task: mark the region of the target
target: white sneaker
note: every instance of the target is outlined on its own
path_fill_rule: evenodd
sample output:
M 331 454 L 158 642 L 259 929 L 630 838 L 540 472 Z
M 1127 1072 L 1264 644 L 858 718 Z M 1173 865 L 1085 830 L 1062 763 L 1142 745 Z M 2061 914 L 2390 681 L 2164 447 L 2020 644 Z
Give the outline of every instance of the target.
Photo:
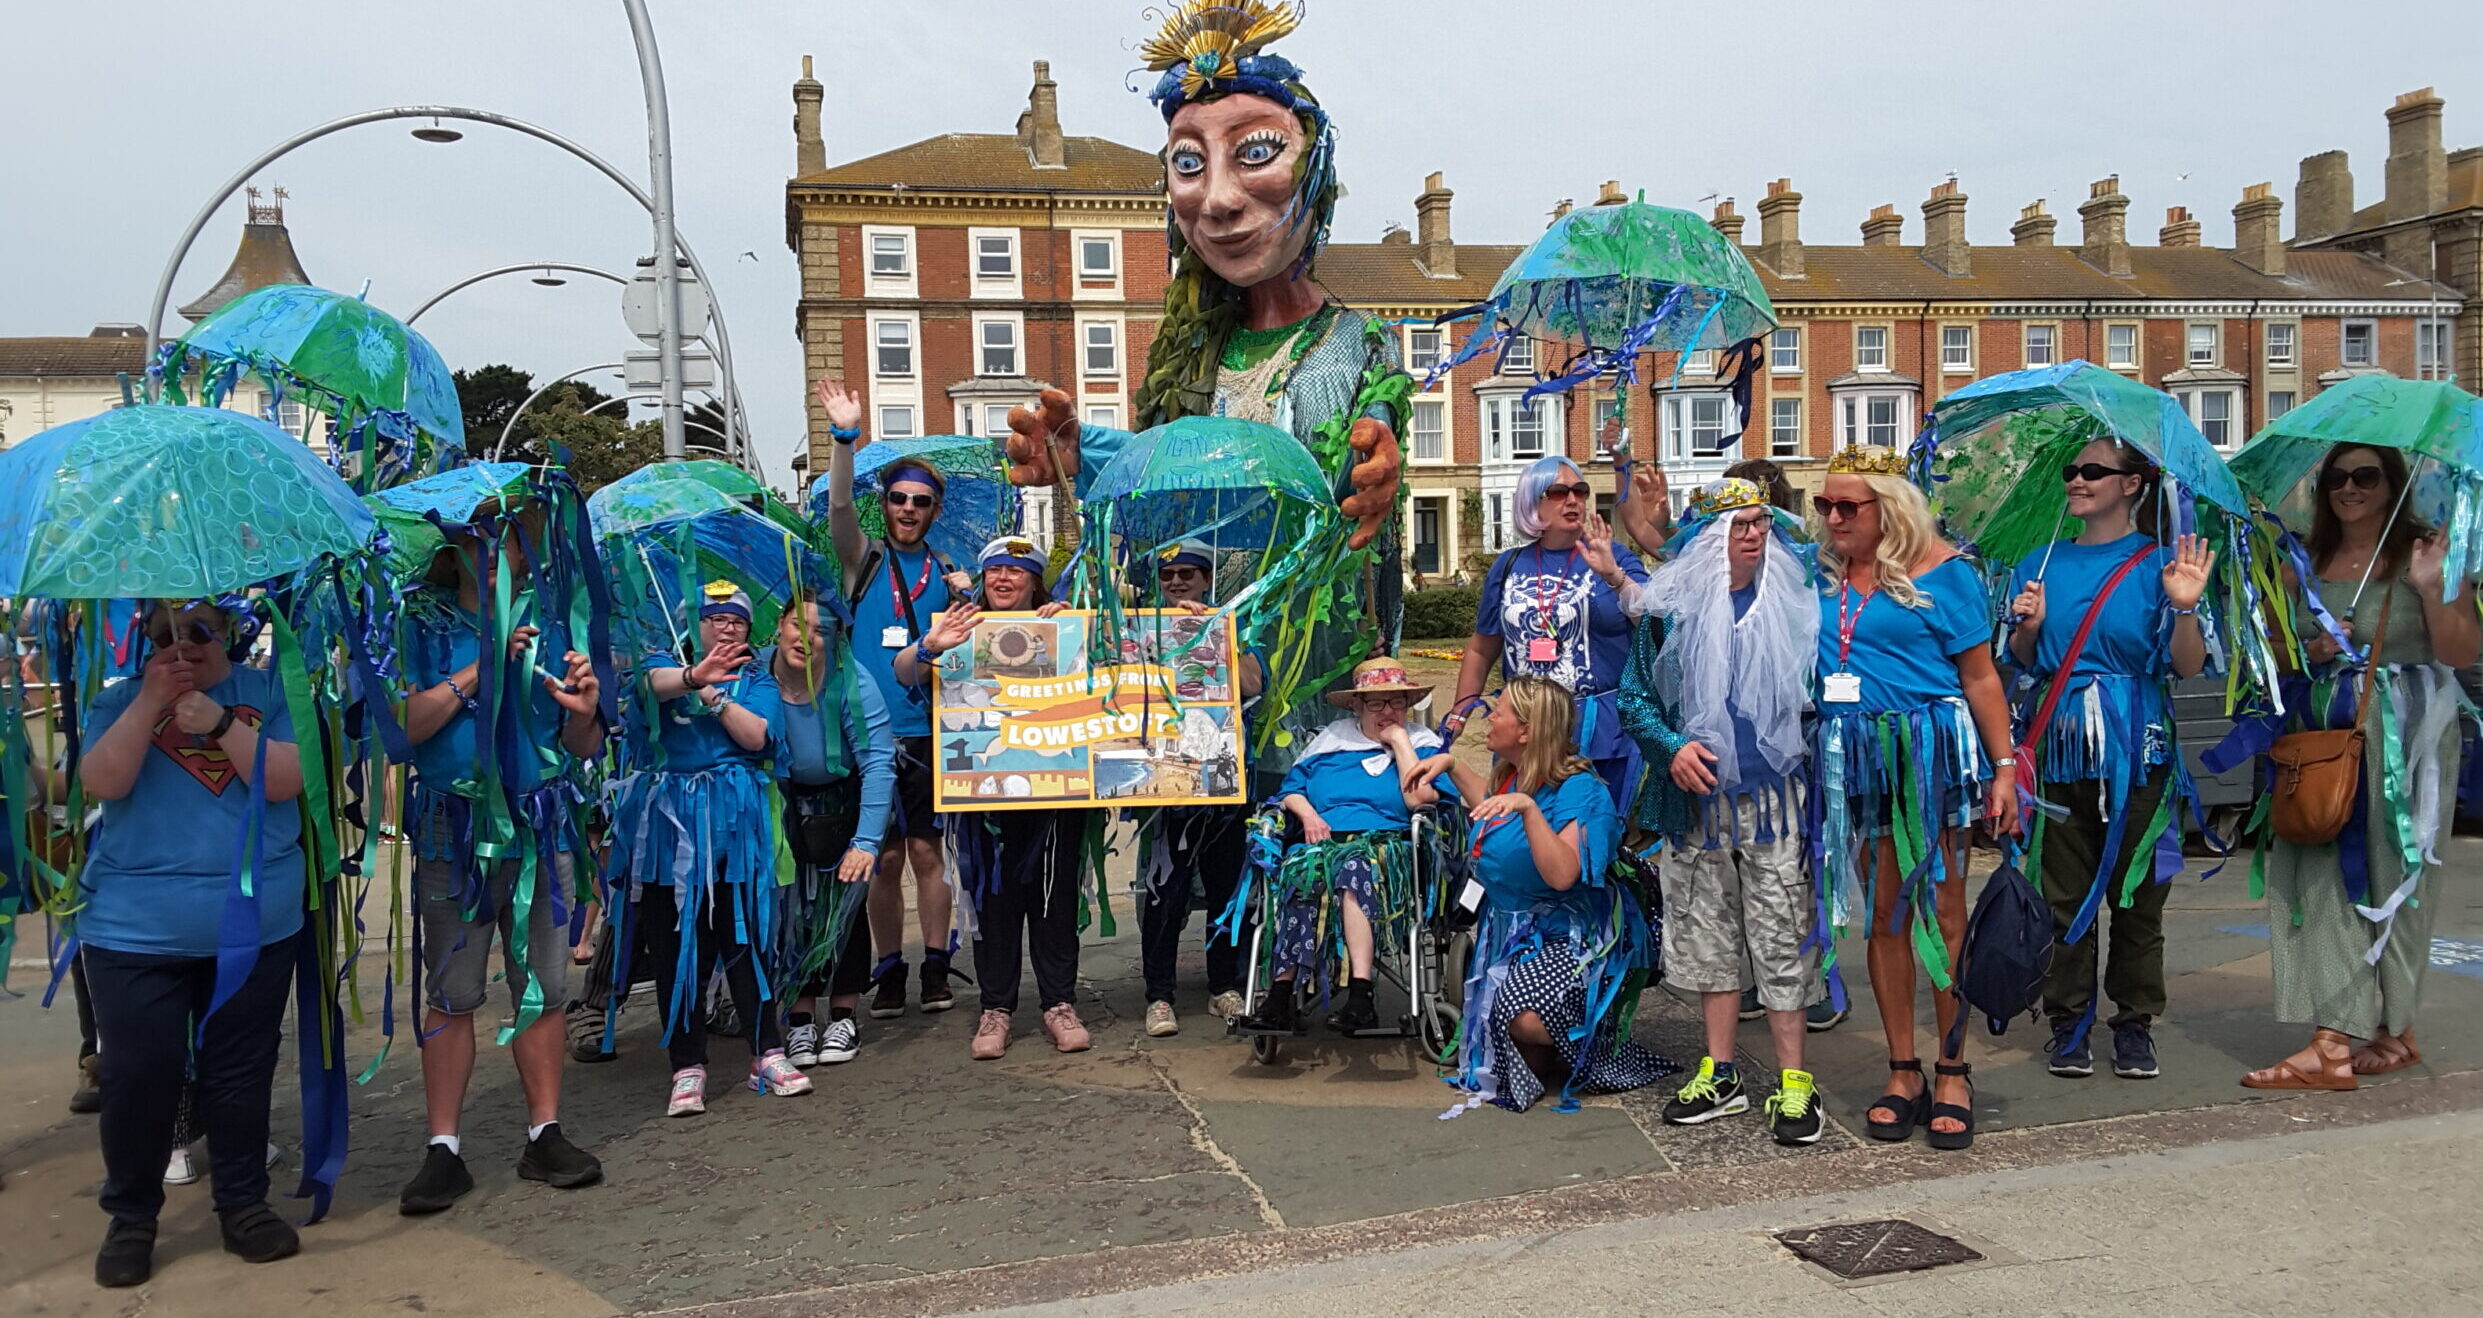
M 814 1090 L 814 1083 L 790 1063 L 783 1050 L 771 1050 L 753 1062 L 749 1085 L 756 1093 L 783 1096 L 808 1094 Z
M 787 1032 L 786 1057 L 795 1067 L 806 1069 L 820 1063 L 819 1046 L 822 1028 L 817 1023 L 805 1023 L 791 1027 Z
M 704 1090 L 706 1075 L 704 1067 L 689 1067 L 674 1073 L 666 1111 L 666 1117 L 683 1117 L 705 1113 Z
M 1179 1031 L 1178 1018 L 1170 1002 L 1156 1001 L 1148 1003 L 1144 1018 L 1144 1033 L 1150 1037 L 1166 1037 L 1177 1035 Z
M 1220 1019 L 1234 1019 L 1246 1015 L 1246 1003 L 1241 993 L 1232 989 L 1212 996 L 1208 1009 L 1211 1015 Z
M 177 1186 L 188 1185 L 198 1181 L 202 1174 L 191 1148 L 187 1146 L 176 1146 L 170 1156 L 163 1178 L 163 1184 Z
M 830 1020 L 820 1038 L 817 1056 L 820 1064 L 839 1064 L 852 1060 L 858 1052 L 860 1039 L 857 1019 L 848 1018 Z

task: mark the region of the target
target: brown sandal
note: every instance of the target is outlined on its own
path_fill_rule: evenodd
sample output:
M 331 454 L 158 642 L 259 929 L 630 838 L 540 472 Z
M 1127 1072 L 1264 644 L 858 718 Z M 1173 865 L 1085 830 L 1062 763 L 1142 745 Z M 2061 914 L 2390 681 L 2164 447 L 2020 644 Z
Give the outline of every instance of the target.
M 2367 1064 L 2361 1061 L 2359 1050 L 2350 1058 L 2350 1068 L 2356 1076 L 2379 1076 L 2410 1068 L 2421 1063 L 2422 1056 L 2409 1031 L 2402 1035 L 2377 1037 L 2368 1047 L 2371 1052 L 2381 1055 L 2378 1060 Z M 2382 1047 L 2383 1043 L 2393 1046 L 2394 1052 Z
M 2306 1071 L 2291 1056 L 2271 1067 L 2247 1073 L 2240 1082 L 2243 1087 L 2275 1091 L 2322 1091 L 2339 1092 L 2356 1090 L 2358 1084 L 2351 1062 L 2351 1040 L 2340 1032 L 2323 1028 L 2316 1031 L 2307 1052 L 2319 1061 L 2319 1069 Z M 2329 1049 L 2322 1045 L 2332 1045 L 2338 1054 L 2331 1063 Z

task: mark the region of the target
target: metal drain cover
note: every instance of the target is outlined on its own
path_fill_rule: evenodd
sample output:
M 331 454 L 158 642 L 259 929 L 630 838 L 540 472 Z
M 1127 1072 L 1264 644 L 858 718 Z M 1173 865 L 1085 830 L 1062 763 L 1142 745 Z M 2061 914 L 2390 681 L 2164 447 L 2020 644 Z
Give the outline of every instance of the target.
M 1794 1254 L 1849 1281 L 1983 1260 L 1984 1255 L 1961 1242 L 1906 1220 L 1892 1219 L 1794 1229 L 1778 1233 L 1775 1238 Z

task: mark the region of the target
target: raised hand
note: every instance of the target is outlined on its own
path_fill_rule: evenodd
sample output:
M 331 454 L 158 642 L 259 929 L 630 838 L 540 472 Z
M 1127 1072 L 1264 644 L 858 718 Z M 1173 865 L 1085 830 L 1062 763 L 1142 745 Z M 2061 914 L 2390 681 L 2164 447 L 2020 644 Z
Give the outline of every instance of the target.
M 1631 499 L 1645 500 L 1649 509 L 1662 509 L 1669 513 L 1669 482 L 1660 463 L 1650 460 L 1633 463 L 1631 474 Z
M 841 381 L 832 381 L 824 378 L 814 382 L 814 395 L 830 425 L 839 430 L 859 430 L 862 418 L 862 407 L 859 395 L 843 387 Z
M 1599 577 L 1607 579 L 1619 571 L 1614 551 L 1610 527 L 1599 514 L 1588 512 L 1583 537 L 1579 545 L 1580 552 L 1590 570 Z
M 591 660 L 586 654 L 572 650 L 565 656 L 565 675 L 560 679 L 542 678 L 547 694 L 564 710 L 579 717 L 592 717 L 596 713 L 599 693 L 599 681 L 595 675 Z
M 752 652 L 747 643 L 742 641 L 727 641 L 718 645 L 685 673 L 685 683 L 694 690 L 718 683 L 732 676 L 751 660 Z
M 970 639 L 981 610 L 971 602 L 959 602 L 939 617 L 924 638 L 924 644 L 935 654 L 948 652 L 964 644 Z
M 2012 600 L 2010 612 L 2021 629 L 2039 632 L 2046 615 L 2046 608 L 2043 582 L 2030 580 Z M 2170 593 L 2170 567 L 2167 571 L 2167 593 Z
M 2170 604 L 2176 609 L 2187 610 L 2196 608 L 2210 579 L 2216 556 L 2215 551 L 2196 535 L 2183 535 L 2177 541 L 2174 554 L 2161 573 L 2162 588 Z
M 1010 433 L 1005 442 L 1011 484 L 1023 487 L 1050 486 L 1076 477 L 1079 469 L 1080 424 L 1073 411 L 1071 396 L 1056 387 L 1042 390 L 1036 407 L 1014 406 L 1007 417 Z
M 1373 541 L 1393 511 L 1402 471 L 1402 451 L 1389 425 L 1375 418 L 1365 417 L 1357 420 L 1349 435 L 1349 447 L 1361 459 L 1351 467 L 1349 478 L 1355 491 L 1340 501 L 1341 510 L 1359 523 L 1348 542 L 1350 549 L 1362 549 Z
M 2447 542 L 2444 536 L 2434 534 L 2418 539 L 2411 548 L 2407 570 L 2407 581 L 2426 598 L 2435 601 L 2441 600 L 2444 587 Z

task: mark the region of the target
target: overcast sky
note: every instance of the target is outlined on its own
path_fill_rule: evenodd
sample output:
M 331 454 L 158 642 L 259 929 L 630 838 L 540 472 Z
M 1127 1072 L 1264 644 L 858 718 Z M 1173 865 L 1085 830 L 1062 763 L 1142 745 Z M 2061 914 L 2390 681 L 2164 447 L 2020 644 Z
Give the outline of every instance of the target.
M 1729 194 L 1751 216 L 1769 178 L 1793 178 L 1809 241 L 1851 243 L 1871 206 L 1893 201 L 1919 243 L 1921 199 L 1952 170 L 1969 196 L 1973 240 L 2001 244 L 2021 205 L 2046 196 L 2068 242 L 2089 181 L 2117 171 L 2132 198 L 2131 235 L 2148 242 L 2168 205 L 2189 205 L 2211 244 L 2230 244 L 2230 208 L 2248 182 L 2273 180 L 2290 209 L 2297 159 L 2320 149 L 2348 149 L 2363 204 L 2383 190 L 2387 107 L 2395 93 L 2431 84 L 2446 98 L 2449 147 L 2483 143 L 2483 6 L 2469 0 L 2148 4 L 1512 3 L 1508 0 L 1314 0 L 1305 29 L 1283 43 L 1341 129 L 1340 240 L 1372 241 L 1390 221 L 1408 224 L 1425 173 L 1446 171 L 1461 241 L 1524 242 L 1562 197 L 1589 200 L 1606 177 L 1674 206 Z M 14 256 L 0 335 L 71 334 L 144 317 L 159 268 L 196 205 L 249 157 L 301 128 L 362 109 L 425 102 L 491 109 L 550 127 L 643 179 L 645 122 L 627 26 L 616 0 L 227 0 L 210 7 L 143 4 L 17 4 L 2 28 L 16 57 L 0 87 L 0 247 Z M 802 389 L 782 185 L 794 165 L 789 88 L 804 53 L 818 56 L 830 161 L 850 160 L 943 132 L 1010 132 L 1038 57 L 1052 61 L 1065 131 L 1154 148 L 1161 122 L 1129 85 L 1146 24 L 1133 0 L 652 0 L 670 88 L 682 229 L 716 278 L 762 455 L 779 483 L 800 436 Z M 626 270 L 649 246 L 644 212 L 584 165 L 527 138 L 479 127 L 454 146 L 422 145 L 393 123 L 346 131 L 281 160 L 258 181 L 290 189 L 289 224 L 310 277 L 404 314 L 444 284 L 494 265 L 549 258 Z M 617 356 L 629 346 L 611 285 L 581 280 L 554 290 L 509 277 L 456 295 L 421 323 L 453 367 L 504 361 L 547 376 Z M 242 213 L 238 196 L 208 227 L 175 286 L 175 306 L 200 292 L 228 260 Z

